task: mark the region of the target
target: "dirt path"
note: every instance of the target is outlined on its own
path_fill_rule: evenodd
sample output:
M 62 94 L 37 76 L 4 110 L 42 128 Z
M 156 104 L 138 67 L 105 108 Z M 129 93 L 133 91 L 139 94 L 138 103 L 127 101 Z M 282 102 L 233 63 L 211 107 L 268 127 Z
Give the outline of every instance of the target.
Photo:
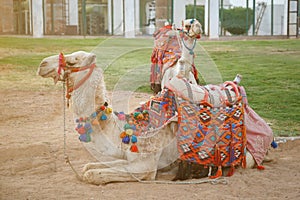
M 261 171 L 255 169 L 249 170 L 238 170 L 233 177 L 227 178 L 228 184 L 221 184 L 213 185 L 209 183 L 194 185 L 180 185 L 129 183 L 117 183 L 100 186 L 90 185 L 79 181 L 64 160 L 63 108 L 61 93 L 58 91 L 48 92 L 6 91 L 0 90 L 0 133 L 0 199 L 6 200 L 25 199 L 130 199 L 209 199 L 214 200 L 227 199 L 300 199 L 300 171 L 299 167 L 300 157 L 300 140 L 280 144 L 278 149 L 272 150 L 272 155 L 276 160 L 264 165 L 266 169 Z M 67 145 L 66 152 L 75 168 L 79 172 L 87 162 L 95 161 L 78 140 L 75 131 L 71 112 L 67 110 L 67 133 L 66 137 Z

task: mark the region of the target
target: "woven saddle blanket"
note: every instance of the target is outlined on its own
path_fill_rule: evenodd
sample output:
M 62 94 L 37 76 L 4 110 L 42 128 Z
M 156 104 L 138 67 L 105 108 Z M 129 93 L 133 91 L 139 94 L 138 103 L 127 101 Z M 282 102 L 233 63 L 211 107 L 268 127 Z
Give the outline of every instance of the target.
M 246 127 L 247 147 L 248 151 L 251 153 L 255 160 L 257 165 L 261 165 L 266 154 L 274 138 L 272 130 L 263 118 L 260 117 L 249 105 L 247 100 L 247 96 L 245 90 L 242 86 L 238 86 L 233 82 L 228 81 L 220 85 L 213 85 L 201 86 L 188 83 L 185 79 L 180 79 L 175 77 L 168 83 L 167 87 L 175 93 L 185 101 L 190 101 L 198 105 L 208 104 L 209 108 L 217 109 L 228 106 L 234 106 L 239 102 L 242 97 L 243 109 L 243 113 L 244 121 L 242 125 Z M 193 112 L 195 112 L 195 108 L 192 108 Z M 203 110 L 198 111 L 201 113 Z M 203 112 L 201 115 L 205 115 Z
M 134 123 L 134 131 L 133 135 L 138 136 L 146 136 L 152 130 L 157 130 L 165 126 L 175 117 L 178 122 L 178 131 L 176 135 L 177 142 L 180 155 L 180 159 L 208 166 L 234 166 L 242 164 L 245 159 L 245 151 L 246 141 L 243 117 L 244 112 L 241 97 L 233 105 L 221 107 L 215 107 L 208 103 L 203 101 L 199 104 L 181 98 L 177 98 L 174 92 L 167 89 L 153 98 L 142 106 L 136 109 L 134 113 L 130 115 L 128 120 Z M 141 114 L 136 113 L 147 113 L 147 117 L 137 117 Z
M 200 104 L 190 103 L 192 102 L 183 99 L 178 101 L 179 118 L 178 122 L 179 130 L 177 134 L 178 151 L 180 152 L 180 158 L 183 160 L 193 162 L 207 166 L 232 166 L 240 165 L 244 166 L 246 147 L 246 135 L 243 116 L 244 112 L 243 105 L 240 97 L 235 104 L 223 107 L 213 107 L 211 104 L 203 102 Z
M 168 68 L 173 66 L 181 56 L 181 51 L 175 31 L 172 30 L 172 26 L 168 25 L 170 26 L 167 26 L 163 27 L 156 32 L 154 34 L 154 46 L 153 51 L 151 57 L 151 68 L 150 83 L 153 84 L 160 84 L 165 70 Z

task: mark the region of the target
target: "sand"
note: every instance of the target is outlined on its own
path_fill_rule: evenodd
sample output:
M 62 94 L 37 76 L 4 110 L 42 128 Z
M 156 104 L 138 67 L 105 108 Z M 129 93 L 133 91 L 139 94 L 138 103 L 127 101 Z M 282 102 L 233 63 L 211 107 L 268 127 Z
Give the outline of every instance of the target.
M 127 183 L 115 183 L 97 186 L 79 181 L 74 173 L 64 159 L 65 151 L 76 171 L 81 172 L 82 167 L 89 162 L 96 161 L 87 151 L 79 141 L 77 134 L 74 130 L 74 125 L 71 110 L 66 111 L 66 135 L 64 135 L 63 101 L 61 91 L 46 92 L 42 91 L 27 91 L 5 90 L 1 89 L 0 94 L 1 98 L 0 109 L 0 170 L 0 199 L 6 200 L 25 199 L 121 199 L 144 199 L 209 199 L 214 200 L 227 199 L 300 199 L 300 140 L 289 141 L 285 143 L 280 143 L 278 149 L 271 149 L 271 156 L 275 160 L 264 164 L 266 170 L 248 169 L 238 169 L 232 177 L 226 177 L 226 184 L 214 184 L 209 183 L 180 185 L 176 184 L 148 184 L 135 182 Z M 66 140 L 66 146 L 64 146 L 64 136 Z

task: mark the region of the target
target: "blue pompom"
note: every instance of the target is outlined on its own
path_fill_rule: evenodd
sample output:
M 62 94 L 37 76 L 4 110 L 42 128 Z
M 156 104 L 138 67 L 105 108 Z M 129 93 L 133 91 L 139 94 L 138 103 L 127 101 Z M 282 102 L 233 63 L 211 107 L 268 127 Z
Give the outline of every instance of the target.
M 136 130 L 136 125 L 132 125 L 131 128 L 134 130 Z
M 136 143 L 137 141 L 137 137 L 134 135 L 131 136 L 131 141 L 132 143 Z
M 107 119 L 107 117 L 104 113 L 103 115 L 102 113 L 101 120 L 103 120 L 103 121 Z
M 278 144 L 273 140 L 271 144 L 271 145 L 274 149 L 278 147 Z
M 122 140 L 123 143 L 128 144 L 129 144 L 130 140 L 129 136 L 127 134 Z
M 91 128 L 86 131 L 87 134 L 91 134 L 93 131 L 93 129 Z
M 93 112 L 91 115 L 92 118 L 95 118 L 97 116 L 97 112 Z
M 90 142 L 91 140 L 90 135 L 88 134 L 83 134 L 79 136 L 79 140 L 82 142 Z
M 88 123 L 85 123 L 84 127 L 86 130 L 91 129 L 91 124 L 87 122 Z

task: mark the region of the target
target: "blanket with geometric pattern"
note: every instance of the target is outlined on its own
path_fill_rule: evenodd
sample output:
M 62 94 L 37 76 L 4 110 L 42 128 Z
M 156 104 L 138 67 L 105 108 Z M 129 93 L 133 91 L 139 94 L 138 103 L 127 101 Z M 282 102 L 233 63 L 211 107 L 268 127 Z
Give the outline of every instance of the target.
M 178 118 L 179 130 L 177 134 L 177 142 L 181 160 L 193 162 L 207 166 L 229 166 L 233 167 L 240 164 L 244 165 L 246 149 L 246 132 L 244 122 L 244 111 L 241 97 L 236 104 L 230 106 L 220 107 L 214 107 L 208 103 L 194 104 L 186 100 L 178 100 Z

